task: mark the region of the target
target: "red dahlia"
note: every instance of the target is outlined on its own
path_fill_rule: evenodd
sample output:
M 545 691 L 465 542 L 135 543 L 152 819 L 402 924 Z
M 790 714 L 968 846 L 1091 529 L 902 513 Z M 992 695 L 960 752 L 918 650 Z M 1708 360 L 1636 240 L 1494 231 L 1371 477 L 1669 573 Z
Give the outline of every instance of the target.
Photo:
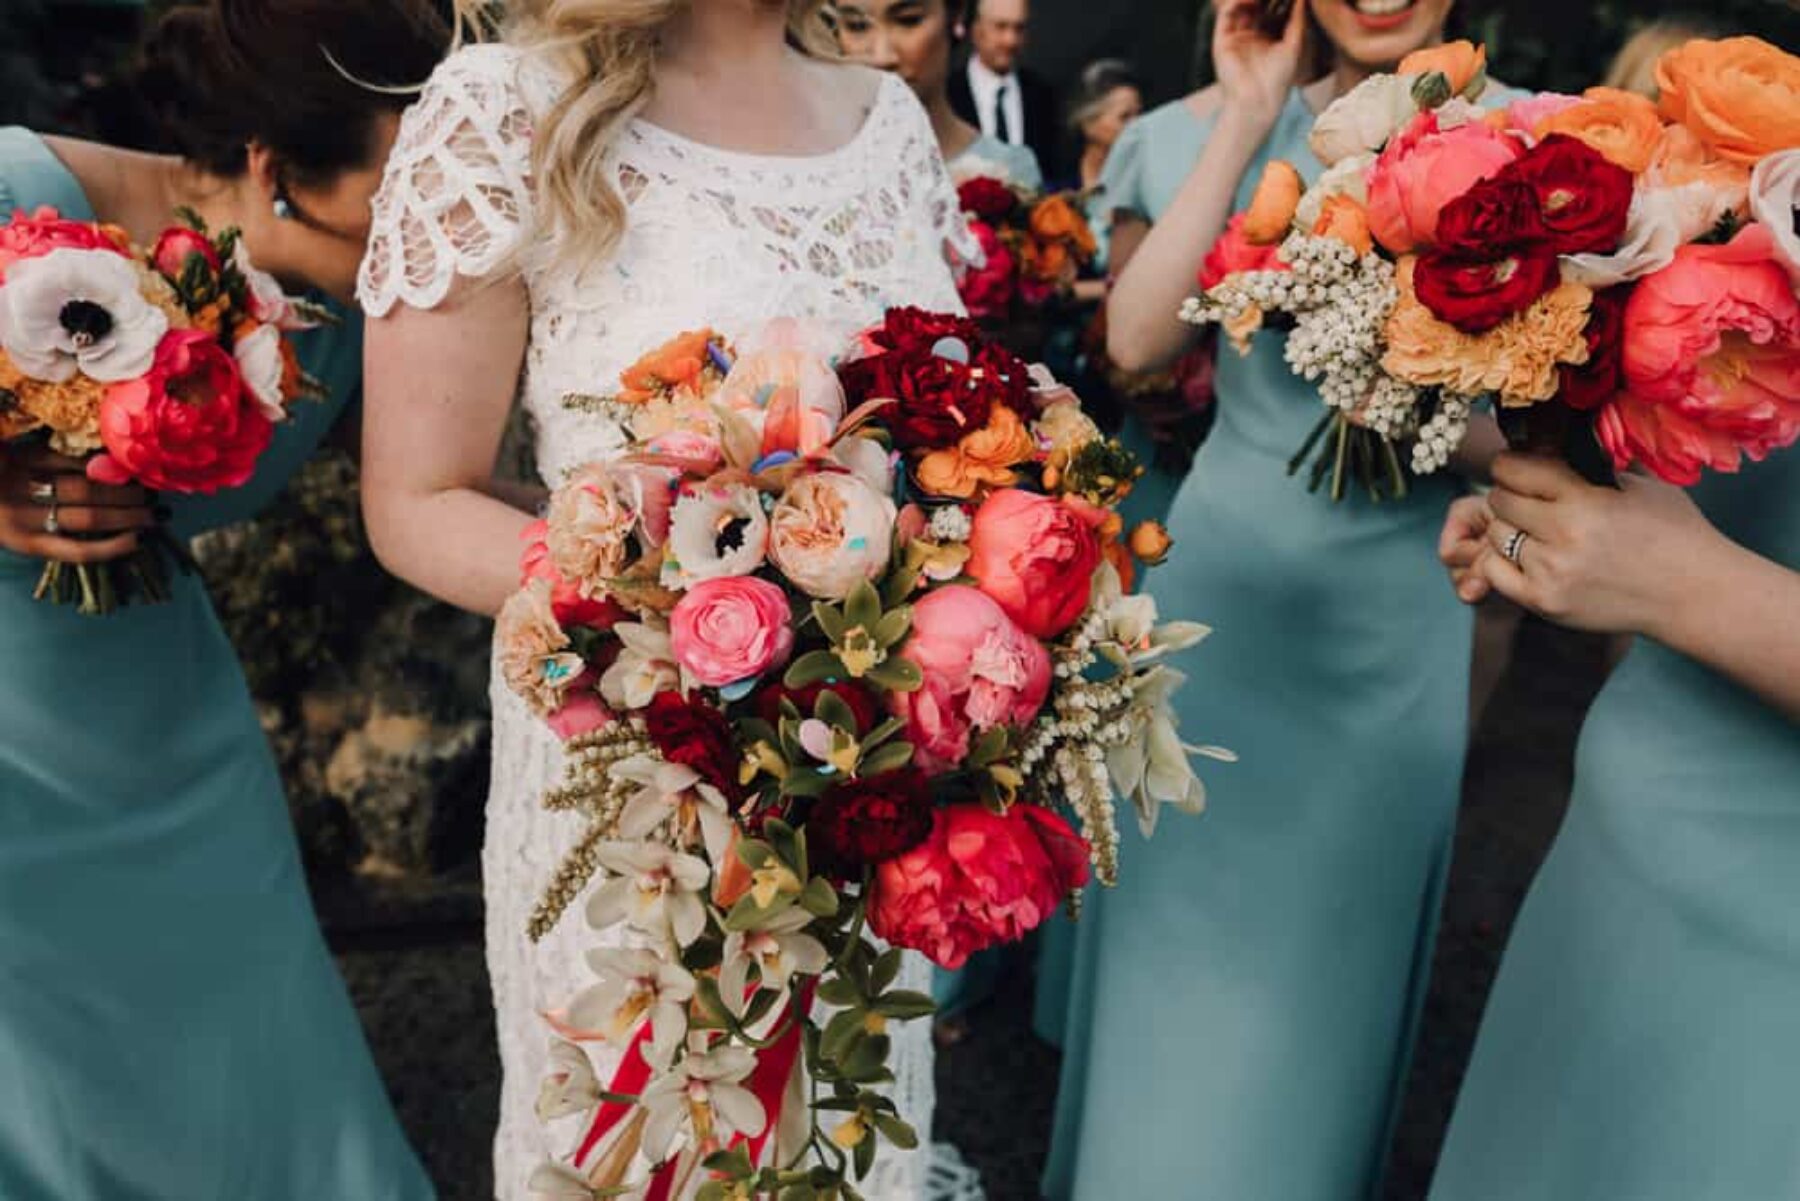
M 655 696 L 643 715 L 650 738 L 669 762 L 689 767 L 728 798 L 737 798 L 741 793 L 736 779 L 740 757 L 734 743 L 729 722 L 721 711 L 709 705 L 684 698 L 671 690 Z

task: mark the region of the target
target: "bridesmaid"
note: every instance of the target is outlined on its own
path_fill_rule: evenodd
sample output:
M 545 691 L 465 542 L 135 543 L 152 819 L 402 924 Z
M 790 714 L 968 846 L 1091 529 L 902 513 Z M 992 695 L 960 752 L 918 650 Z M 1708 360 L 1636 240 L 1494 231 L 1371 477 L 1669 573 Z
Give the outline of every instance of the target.
M 1163 611 L 1212 623 L 1219 633 L 1191 658 L 1193 682 L 1178 698 L 1183 735 L 1237 750 L 1242 763 L 1212 774 L 1211 812 L 1199 819 L 1165 815 L 1152 842 L 1125 834 L 1120 888 L 1097 896 L 1080 924 L 1055 1135 L 1044 1191 L 1055 1201 L 1154 1196 L 1263 1201 L 1350 1201 L 1374 1195 L 1412 1038 L 1453 831 L 1466 729 L 1471 619 L 1437 583 L 1436 532 L 1455 491 L 1447 480 L 1422 481 L 1407 502 L 1375 505 L 1355 496 L 1335 506 L 1285 474 L 1286 462 L 1317 420 L 1321 401 L 1288 370 L 1279 341 L 1265 336 L 1247 358 L 1225 352 L 1217 362 L 1218 422 L 1172 505 L 1173 559 L 1148 578 Z M 1176 313 L 1209 246 L 1274 156 L 1314 178 L 1321 168 L 1307 146 L 1314 115 L 1358 81 L 1441 39 L 1451 0 L 1416 0 L 1395 14 L 1369 15 L 1350 0 L 1298 3 L 1278 40 L 1258 30 L 1256 0 L 1222 2 L 1212 44 L 1219 84 L 1139 118 L 1120 139 L 1107 170 L 1119 274 L 1109 305 L 1112 354 L 1125 369 L 1151 369 L 1189 344 Z M 1303 87 L 1309 8 L 1331 70 Z
M 1639 636 L 1591 711 L 1581 737 L 1571 809 L 1513 930 L 1430 1195 L 1433 1201 L 1739 1201 L 1800 1197 L 1800 875 L 1800 451 L 1784 451 L 1735 475 L 1711 475 L 1691 494 L 1635 477 L 1620 491 L 1591 487 L 1560 465 L 1503 455 L 1490 499 L 1461 501 L 1446 527 L 1444 552 L 1464 600 L 1476 602 L 1491 590 L 1571 628 Z M 1518 530 L 1526 535 L 1516 566 L 1501 554 Z
M 312 912 L 277 774 L 240 671 L 199 579 L 174 572 L 172 601 L 96 619 L 31 599 L 43 557 L 92 560 L 122 553 L 151 515 L 141 491 L 90 486 L 67 461 L 0 452 L 0 1032 L 0 1192 L 11 1201 L 93 1198 L 420 1201 L 434 1193 L 398 1126 Z M 185 203 L 216 227 L 239 226 L 253 260 L 295 288 L 351 297 L 374 190 L 406 96 L 357 86 L 347 76 L 399 84 L 425 79 L 449 40 L 443 21 L 410 0 L 220 0 L 171 10 L 147 44 L 142 94 L 183 156 L 165 157 L 43 137 L 17 127 L 0 131 L 0 218 L 48 204 L 71 218 L 112 222 L 147 243 Z M 332 388 L 331 404 L 298 404 L 255 481 L 235 493 L 172 502 L 174 530 L 183 537 L 254 514 L 305 459 L 358 390 L 361 338 L 355 318 L 302 337 L 301 361 Z M 62 529 L 100 538 L 90 542 L 45 533 L 45 488 L 53 488 Z

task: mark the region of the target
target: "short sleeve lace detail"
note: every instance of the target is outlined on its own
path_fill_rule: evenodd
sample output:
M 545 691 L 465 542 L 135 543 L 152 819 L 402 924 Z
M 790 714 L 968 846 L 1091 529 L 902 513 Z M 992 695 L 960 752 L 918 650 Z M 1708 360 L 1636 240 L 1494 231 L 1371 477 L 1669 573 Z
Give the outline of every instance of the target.
M 415 103 L 406 112 L 374 203 L 370 242 L 360 272 L 357 295 L 366 313 L 379 317 L 399 303 L 426 310 L 441 303 L 458 277 L 480 278 L 489 275 L 515 256 L 526 240 L 531 211 L 531 108 L 520 82 L 526 63 L 515 49 L 494 43 L 461 48 L 438 67 Z

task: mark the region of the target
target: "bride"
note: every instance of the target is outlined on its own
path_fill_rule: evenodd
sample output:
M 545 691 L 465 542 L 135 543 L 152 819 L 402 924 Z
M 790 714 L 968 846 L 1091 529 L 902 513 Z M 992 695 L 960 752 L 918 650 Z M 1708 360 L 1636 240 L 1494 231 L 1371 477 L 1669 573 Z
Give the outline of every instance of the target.
M 607 422 L 564 406 L 565 395 L 609 390 L 632 361 L 679 332 L 708 325 L 739 338 L 778 315 L 833 323 L 849 333 L 896 305 L 959 309 L 949 262 L 968 239 L 927 116 L 899 79 L 832 60 L 820 0 L 513 0 L 504 44 L 469 44 L 445 61 L 406 116 L 379 195 L 358 294 L 371 320 L 367 339 L 364 503 L 372 543 L 394 573 L 463 608 L 493 615 L 517 586 L 524 499 L 490 479 L 515 395 L 533 420 L 539 469 L 549 483 L 617 447 Z M 561 780 L 561 746 L 502 684 L 495 685 L 493 784 L 487 811 L 488 944 L 505 1077 L 495 1163 L 500 1197 L 523 1198 L 534 1167 L 568 1150 L 572 1132 L 541 1125 L 533 1108 L 548 1067 L 550 1032 L 542 1018 L 592 982 L 583 954 L 602 939 L 580 922 L 581 906 L 536 946 L 525 937 L 529 911 L 579 830 L 570 815 L 542 811 L 539 796 Z M 933 1104 L 928 1023 L 910 1023 L 895 1042 L 896 1099 L 907 1121 L 928 1132 Z M 928 1181 L 925 1155 L 893 1153 L 867 1195 L 902 1201 L 955 1187 L 955 1180 Z M 928 967 L 909 956 L 910 988 L 929 988 Z M 615 1065 L 598 1047 L 595 1065 L 604 1083 Z

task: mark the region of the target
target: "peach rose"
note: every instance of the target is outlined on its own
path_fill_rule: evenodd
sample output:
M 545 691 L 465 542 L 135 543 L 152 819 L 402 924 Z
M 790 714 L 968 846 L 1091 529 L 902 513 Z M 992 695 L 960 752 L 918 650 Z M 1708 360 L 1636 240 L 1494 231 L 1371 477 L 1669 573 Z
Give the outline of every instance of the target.
M 496 620 L 495 635 L 498 666 L 507 685 L 536 714 L 546 718 L 563 707 L 566 695 L 586 669 L 553 612 L 551 583 L 536 578 L 507 600 Z
M 1666 53 L 1656 68 L 1662 115 L 1685 126 L 1722 157 L 1748 166 L 1768 155 L 1800 144 L 1800 59 L 1757 37 L 1736 37 L 1715 41 L 1693 40 Z
M 579 470 L 553 494 L 548 508 L 546 542 L 556 573 L 575 586 L 583 597 L 596 598 L 606 596 L 610 583 L 624 572 L 630 555 L 631 536 L 640 518 L 639 488 L 633 474 L 602 464 L 592 464 Z
M 1451 95 L 1478 95 L 1486 80 L 1486 48 L 1462 39 L 1414 51 L 1403 58 L 1395 71 L 1402 76 L 1420 76 L 1436 71 L 1446 77 Z
M 872 489 L 862 477 L 848 473 L 824 471 L 802 476 L 792 482 L 770 516 L 769 557 L 793 585 L 811 597 L 840 601 L 860 583 L 878 578 L 889 564 L 897 510 L 891 498 Z
M 1664 125 L 1653 103 L 1640 95 L 1612 88 L 1596 87 L 1588 89 L 1577 103 L 1562 108 L 1541 120 L 1531 132 L 1539 140 L 1558 133 L 1573 137 L 1585 143 L 1615 164 L 1638 176 L 1648 169 L 1662 140 Z
M 1690 129 L 1681 125 L 1668 125 L 1665 129 L 1646 177 L 1654 185 L 1666 187 L 1681 187 L 1693 184 L 1704 184 L 1721 193 L 1735 198 L 1735 206 L 1741 207 L 1749 182 L 1750 168 L 1744 164 L 1722 158 L 1709 147 Z
M 1254 245 L 1274 245 L 1284 240 L 1289 233 L 1304 190 L 1304 183 L 1296 167 L 1283 160 L 1271 160 L 1265 167 L 1246 213 L 1243 228 L 1245 237 Z
M 988 489 L 1012 486 L 1019 481 L 1014 467 L 1033 458 L 1037 450 L 1036 440 L 1017 413 L 1007 406 L 997 406 L 991 411 L 987 427 L 964 436 L 955 448 L 930 452 L 918 464 L 914 473 L 919 486 L 932 496 L 968 499 Z
M 1479 121 L 1443 129 L 1436 113 L 1422 113 L 1387 145 L 1370 170 L 1368 180 L 1368 217 L 1373 238 L 1398 255 L 1429 245 L 1435 238 L 1438 215 L 1443 207 L 1520 156 L 1523 148 L 1517 139 Z
M 1336 238 L 1355 249 L 1358 255 L 1367 255 L 1372 251 L 1373 243 L 1366 209 L 1349 195 L 1339 194 L 1326 198 L 1318 218 L 1310 230 L 1311 236 Z
M 1753 224 L 1726 245 L 1682 246 L 1669 266 L 1639 282 L 1625 308 L 1623 338 L 1624 392 L 1602 411 L 1598 430 L 1620 469 L 1636 461 L 1670 483 L 1696 484 L 1703 468 L 1735 472 L 1743 454 L 1757 461 L 1800 438 L 1800 305 L 1768 227 Z
M 753 577 L 725 577 L 701 582 L 685 594 L 670 615 L 671 647 L 678 663 L 701 685 L 719 688 L 751 679 L 787 663 L 795 643 L 791 608 L 785 592 L 775 584 Z

